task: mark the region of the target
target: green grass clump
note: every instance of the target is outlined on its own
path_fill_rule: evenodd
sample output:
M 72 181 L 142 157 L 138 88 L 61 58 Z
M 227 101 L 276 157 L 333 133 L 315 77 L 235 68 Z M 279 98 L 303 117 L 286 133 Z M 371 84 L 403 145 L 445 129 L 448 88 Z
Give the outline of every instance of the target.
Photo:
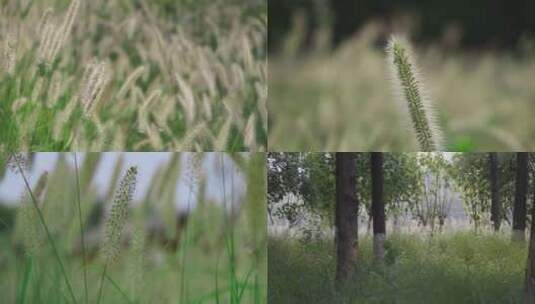
M 524 245 L 512 244 L 506 235 L 484 235 L 467 232 L 440 235 L 430 240 L 418 235 L 392 235 L 386 241 L 385 267 L 373 264 L 372 241 L 371 237 L 365 237 L 359 241 L 359 259 L 355 278 L 335 292 L 334 285 L 334 271 L 335 267 L 334 244 L 330 241 L 301 242 L 293 239 L 271 237 L 268 244 L 269 260 L 269 301 L 275 303 L 332 303 L 336 301 L 343 303 L 515 303 L 521 303 L 527 249 Z

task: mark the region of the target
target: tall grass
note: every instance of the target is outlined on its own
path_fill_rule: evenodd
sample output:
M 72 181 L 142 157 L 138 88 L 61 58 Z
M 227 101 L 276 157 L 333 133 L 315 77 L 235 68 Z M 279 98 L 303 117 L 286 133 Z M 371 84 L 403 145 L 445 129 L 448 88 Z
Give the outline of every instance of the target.
M 267 134 L 267 71 L 266 36 L 267 18 L 266 5 L 260 2 L 237 1 L 230 4 L 223 1 L 206 2 L 194 6 L 170 5 L 149 1 L 81 1 L 29 1 L 26 7 L 18 1 L 11 0 L 0 3 L 0 36 L 5 43 L 1 43 L 0 70 L 0 141 L 8 150 L 55 151 L 151 151 L 155 150 L 194 151 L 265 151 Z
M 27 303 L 200 303 L 216 301 L 220 303 L 266 303 L 265 268 L 250 254 L 265 248 L 265 242 L 247 229 L 237 228 L 230 232 L 229 221 L 242 228 L 248 221 L 249 209 L 266 211 L 263 198 L 246 201 L 232 190 L 230 194 L 234 201 L 234 213 L 212 202 L 204 195 L 198 196 L 196 205 L 188 210 L 186 225 L 180 229 L 177 218 L 168 228 L 161 216 L 166 200 L 176 201 L 174 197 L 166 197 L 160 193 L 147 195 L 146 200 L 129 203 L 133 194 L 135 169 L 130 169 L 120 181 L 124 159 L 119 156 L 103 203 L 96 193 L 93 178 L 98 167 L 100 153 L 86 153 L 80 169 L 76 153 L 70 158 L 60 153 L 55 169 L 41 177 L 35 187 L 31 189 L 30 162 L 24 166 L 22 157 L 11 157 L 27 186 L 29 201 L 18 207 L 15 229 L 9 228 L 0 232 L 0 289 L 6 302 Z M 232 156 L 244 166 L 225 177 L 233 179 L 236 174 L 243 174 L 247 187 L 256 183 L 265 184 L 265 176 L 259 179 L 247 172 L 262 170 L 265 163 L 251 162 L 256 156 L 242 154 Z M 177 158 L 172 155 L 150 182 L 149 188 L 172 188 L 176 192 L 176 179 L 158 179 L 161 174 Z M 206 173 L 201 165 L 191 167 L 193 174 L 198 176 L 199 192 Z M 37 224 L 37 237 L 28 237 L 29 228 Z M 35 215 L 28 218 L 26 206 L 31 207 Z M 225 162 L 234 162 L 230 157 L 221 155 Z M 204 158 L 204 154 L 198 154 L 199 164 Z M 259 281 L 251 282 L 252 277 L 261 277 Z M 64 180 L 73 180 L 72 187 Z M 180 257 L 187 252 L 187 260 Z M 51 251 L 41 249 L 50 246 Z M 221 259 L 223 253 L 229 257 Z M 174 229 L 174 235 L 167 232 Z M 227 241 L 232 233 L 232 241 Z
M 391 235 L 385 242 L 386 251 L 384 267 L 373 263 L 372 237 L 366 237 L 359 242 L 359 257 L 356 278 L 340 288 L 334 289 L 334 273 L 335 265 L 334 244 L 329 240 L 303 241 L 282 237 L 271 237 L 268 244 L 269 252 L 269 301 L 275 303 L 406 303 L 521 303 L 527 249 L 524 245 L 512 244 L 507 235 L 485 235 L 468 232 L 455 232 L 438 236 L 432 239 L 417 235 Z

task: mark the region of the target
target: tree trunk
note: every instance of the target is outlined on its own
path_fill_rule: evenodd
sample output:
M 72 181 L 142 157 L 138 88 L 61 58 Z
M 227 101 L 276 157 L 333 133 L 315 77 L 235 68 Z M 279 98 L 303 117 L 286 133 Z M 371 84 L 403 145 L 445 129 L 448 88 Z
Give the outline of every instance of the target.
M 372 189 L 372 206 L 373 228 L 374 235 L 373 244 L 373 249 L 375 260 L 380 263 L 382 263 L 384 259 L 384 251 L 385 233 L 385 218 L 384 193 L 383 188 L 384 184 L 383 167 L 383 154 L 379 152 L 373 152 L 371 155 L 371 167 Z
M 347 281 L 352 274 L 357 260 L 358 238 L 358 202 L 356 194 L 356 161 L 354 153 L 343 153 L 337 152 L 335 156 L 336 197 L 335 217 L 337 265 L 336 268 L 336 282 L 341 283 Z
M 500 192 L 499 175 L 497 153 L 492 151 L 489 155 L 489 172 L 491 196 L 491 219 L 495 231 L 499 231 L 501 222 L 501 213 Z
M 525 284 L 524 299 L 524 303 L 529 304 L 535 303 L 535 219 L 535 208 L 532 208 L 532 216 L 530 232 L 530 237 L 528 258 L 527 262 L 526 271 Z M 535 195 L 533 202 L 535 207 Z M 535 180 L 534 183 L 535 186 Z
M 515 192 L 515 197 L 513 215 L 513 234 L 512 236 L 513 240 L 521 241 L 525 241 L 526 215 L 526 201 L 528 181 L 528 153 L 524 152 L 517 152 L 516 155 L 516 169 Z

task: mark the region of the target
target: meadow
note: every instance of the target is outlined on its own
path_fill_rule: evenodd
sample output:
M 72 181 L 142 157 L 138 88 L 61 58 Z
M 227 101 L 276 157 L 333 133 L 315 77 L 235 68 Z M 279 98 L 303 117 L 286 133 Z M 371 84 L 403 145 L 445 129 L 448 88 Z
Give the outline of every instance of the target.
M 388 64 L 384 30 L 380 24 L 372 22 L 362 28 L 357 34 L 333 50 L 329 43 L 330 35 L 328 26 L 317 31 L 308 48 L 304 47 L 306 22 L 297 18 L 295 24 L 282 47 L 270 54 L 269 79 L 269 146 L 274 151 L 420 151 L 404 108 L 392 86 L 391 68 Z M 535 125 L 532 118 L 534 112 L 532 104 L 535 99 L 535 90 L 531 80 L 535 74 L 535 51 L 532 40 L 526 39 L 517 49 L 500 51 L 489 48 L 473 50 L 452 49 L 448 44 L 439 42 L 424 45 L 413 44 L 414 57 L 444 139 L 442 151 L 529 151 L 535 148 Z
M 268 243 L 268 279 L 270 303 L 407 303 L 522 303 L 522 291 L 528 247 L 520 243 L 511 243 L 509 235 L 497 235 L 462 231 L 460 232 L 448 232 L 431 239 L 420 234 L 393 234 L 388 237 L 385 244 L 385 265 L 379 265 L 374 262 L 372 244 L 374 238 L 370 235 L 365 235 L 359 239 L 359 250 L 357 271 L 349 282 L 340 288 L 336 288 L 334 269 L 336 261 L 333 239 L 302 240 L 285 236 L 270 236 Z
M 261 224 L 265 218 L 264 171 L 265 158 L 260 154 L 172 154 L 158 165 L 153 175 L 148 177 L 142 166 L 126 168 L 132 156 L 116 155 L 107 187 L 97 183 L 97 168 L 107 156 L 97 153 L 60 154 L 52 170 L 33 176 L 31 158 L 10 160 L 2 172 L 8 177 L 16 174 L 20 180 L 28 180 L 29 188 L 24 186 L 18 203 L 0 205 L 0 289 L 3 303 L 266 303 L 267 291 L 266 226 Z M 215 177 L 218 182 L 215 186 L 206 183 Z M 242 191 L 236 191 L 239 179 L 242 183 Z
M 267 2 L 254 0 L 180 1 L 157 0 L 115 1 L 48 0 L 38 1 L 2 0 L 0 4 L 0 101 L 0 142 L 5 150 L 16 151 L 265 151 L 267 139 L 267 55 L 266 50 Z

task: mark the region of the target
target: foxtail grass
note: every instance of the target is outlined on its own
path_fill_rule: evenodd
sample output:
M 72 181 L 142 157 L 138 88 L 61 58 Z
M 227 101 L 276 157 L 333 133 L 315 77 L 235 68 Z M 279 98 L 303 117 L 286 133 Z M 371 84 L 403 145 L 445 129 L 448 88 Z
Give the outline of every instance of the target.
M 114 199 L 109 213 L 107 217 L 105 231 L 105 239 L 103 249 L 105 259 L 105 263 L 103 269 L 98 294 L 97 303 L 99 303 L 102 297 L 103 285 L 107 269 L 109 263 L 115 261 L 119 256 L 120 245 L 123 229 L 126 223 L 129 205 L 135 191 L 137 175 L 137 167 L 130 167 L 121 181 L 115 193 Z
M 433 151 L 437 151 L 441 149 L 440 138 L 440 130 L 432 112 L 430 101 L 419 77 L 416 66 L 412 58 L 411 52 L 407 43 L 394 36 L 390 40 L 387 47 L 388 57 L 388 62 L 391 67 L 395 94 L 403 100 L 403 104 L 408 108 L 408 112 L 412 123 L 414 133 L 419 143 L 420 151 L 428 152 Z
M 27 178 L 23 168 L 25 162 L 20 160 L 24 157 L 13 153 L 11 158 L 19 173 L 23 179 L 25 187 L 30 197 L 31 201 L 38 216 L 40 222 L 42 226 L 45 231 L 48 242 L 51 247 L 56 260 L 60 268 L 64 281 L 67 286 L 68 291 L 71 299 L 73 303 L 77 303 L 70 280 L 68 276 L 63 262 L 59 254 L 57 247 L 48 227 L 45 220 L 41 210 L 39 207 L 36 197 L 30 186 Z

